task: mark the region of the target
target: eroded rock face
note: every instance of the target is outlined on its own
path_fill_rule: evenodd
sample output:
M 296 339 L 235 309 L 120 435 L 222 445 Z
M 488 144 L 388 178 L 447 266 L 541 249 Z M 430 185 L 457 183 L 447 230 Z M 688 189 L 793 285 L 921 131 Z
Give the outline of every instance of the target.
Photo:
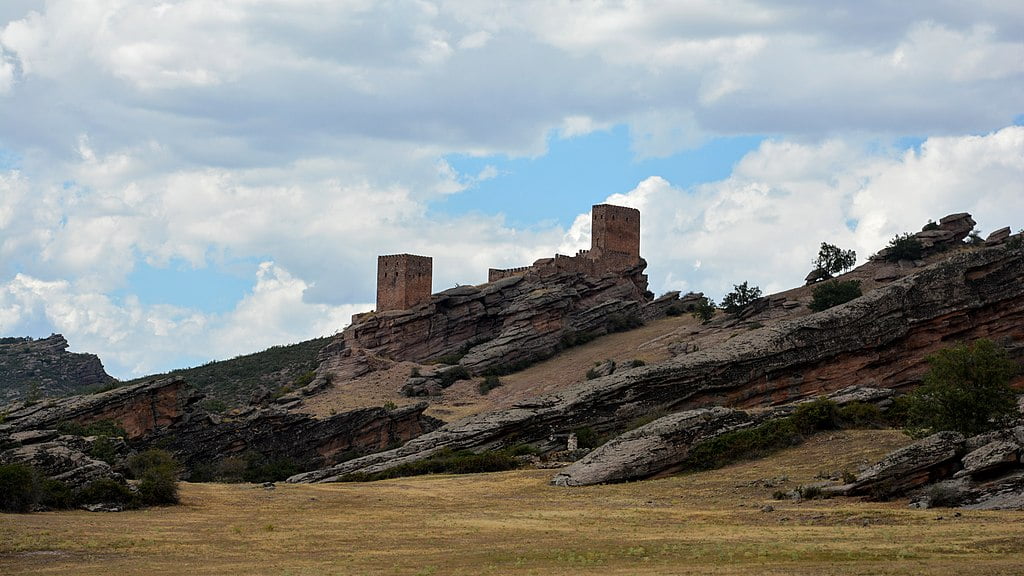
M 717 405 L 739 408 L 767 406 L 815 396 L 855 384 L 877 388 L 899 389 L 917 384 L 928 367 L 924 358 L 955 341 L 986 337 L 1007 345 L 1011 356 L 1019 360 L 1024 352 L 1016 343 L 1024 342 L 1024 252 L 995 247 L 962 252 L 872 291 L 858 299 L 832 309 L 742 333 L 719 346 L 684 354 L 661 364 L 616 371 L 610 376 L 586 381 L 551 396 L 521 403 L 510 410 L 474 416 L 413 440 L 401 448 L 348 462 L 336 467 L 298 477 L 294 481 L 328 481 L 350 472 L 376 472 L 407 461 L 425 458 L 441 447 L 483 449 L 523 442 L 545 443 L 550 436 L 588 425 L 601 432 L 622 428 L 627 421 L 655 409 L 679 411 Z
M 524 274 L 501 279 L 481 286 L 460 286 L 431 296 L 431 301 L 408 310 L 361 314 L 332 344 L 318 371 L 322 377 L 347 378 L 361 375 L 374 368 L 373 363 L 390 360 L 424 362 L 446 356 L 458 358 L 458 363 L 476 374 L 491 369 L 509 368 L 547 358 L 579 337 L 600 335 L 617 328 L 616 322 L 627 322 L 662 313 L 679 298 L 660 299 L 650 307 L 638 281 L 647 263 L 641 261 L 639 266 L 619 274 L 610 273 L 598 278 L 547 268 L 528 269 Z
M 390 410 L 383 408 L 366 408 L 338 414 L 320 420 L 308 415 L 274 408 L 252 410 L 246 414 L 229 417 L 196 417 L 134 442 L 137 447 L 159 446 L 171 451 L 187 472 L 186 477 L 197 469 L 210 467 L 226 458 L 253 453 L 268 461 L 286 459 L 303 468 L 331 465 L 350 455 L 383 450 L 435 429 L 441 421 L 422 415 L 428 405 L 421 403 Z
M 18 431 L 53 428 L 64 422 L 73 422 L 84 425 L 105 420 L 114 421 L 125 430 L 129 439 L 141 437 L 161 428 L 173 425 L 186 417 L 189 407 L 202 397 L 188 388 L 183 379 L 169 378 L 116 388 L 106 392 L 44 401 L 34 405 L 21 407 L 7 414 L 5 421 Z

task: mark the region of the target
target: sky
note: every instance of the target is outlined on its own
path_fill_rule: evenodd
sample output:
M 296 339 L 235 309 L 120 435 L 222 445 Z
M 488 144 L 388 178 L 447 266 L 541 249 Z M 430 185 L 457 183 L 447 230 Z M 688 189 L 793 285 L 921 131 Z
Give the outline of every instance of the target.
M 3 0 L 0 4 L 0 335 L 41 337 L 62 332 L 74 351 L 98 353 L 109 373 L 125 380 L 339 332 L 356 313 L 374 309 L 377 254 L 408 253 L 433 256 L 433 291 L 485 282 L 488 267 L 512 267 L 588 247 L 590 206 L 609 202 L 641 209 L 642 246 L 653 293 L 698 291 L 717 299 L 745 280 L 769 293 L 801 284 L 822 241 L 856 251 L 861 262 L 895 236 L 951 213 L 971 212 L 983 236 L 1003 226 L 1024 227 L 1024 5 L 1018 0 L 898 2 L 737 1 L 733 0 L 480 2 L 280 0 Z

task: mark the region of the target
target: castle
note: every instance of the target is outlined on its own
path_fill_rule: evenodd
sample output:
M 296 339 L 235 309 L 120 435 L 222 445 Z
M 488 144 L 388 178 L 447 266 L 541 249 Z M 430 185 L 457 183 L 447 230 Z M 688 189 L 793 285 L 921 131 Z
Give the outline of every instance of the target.
M 489 269 L 488 282 L 530 273 L 545 275 L 562 271 L 593 276 L 630 271 L 645 263 L 640 256 L 640 212 L 636 209 L 606 204 L 592 206 L 592 237 L 590 250 L 580 250 L 575 256 L 560 255 L 535 261 L 532 266 L 507 269 Z M 430 300 L 432 283 L 432 261 L 430 257 L 407 254 L 378 256 L 377 291 L 377 311 L 407 310 Z M 646 289 L 646 275 L 637 273 L 637 278 Z

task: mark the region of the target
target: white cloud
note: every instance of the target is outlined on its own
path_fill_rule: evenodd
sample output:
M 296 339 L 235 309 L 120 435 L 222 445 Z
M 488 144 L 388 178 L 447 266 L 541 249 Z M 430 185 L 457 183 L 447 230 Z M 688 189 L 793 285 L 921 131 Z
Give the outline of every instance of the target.
M 642 254 L 648 260 L 652 291 L 661 292 L 673 289 L 703 291 L 717 298 L 731 290 L 732 285 L 747 280 L 770 292 L 800 285 L 822 241 L 857 250 L 860 262 L 879 250 L 896 234 L 920 229 L 925 223 L 955 212 L 970 212 L 984 232 L 1010 225 L 1018 228 L 1024 215 L 1024 127 L 1014 126 L 983 136 L 930 138 L 921 147 L 921 151 L 892 155 L 831 140 L 812 145 L 770 140 L 739 162 L 730 178 L 685 191 L 658 177 L 649 177 L 630 192 L 609 197 L 608 202 L 636 207 L 642 210 Z M 589 239 L 589 223 L 580 217 L 569 234 Z

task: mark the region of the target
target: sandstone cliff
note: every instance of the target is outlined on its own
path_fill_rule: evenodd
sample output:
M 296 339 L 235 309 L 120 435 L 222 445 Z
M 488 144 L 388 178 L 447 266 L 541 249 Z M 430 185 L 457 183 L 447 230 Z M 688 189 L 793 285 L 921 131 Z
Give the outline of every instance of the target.
M 442 447 L 482 450 L 526 441 L 554 448 L 554 437 L 584 425 L 606 432 L 620 431 L 627 420 L 657 409 L 679 411 L 713 405 L 748 408 L 788 402 L 857 384 L 865 386 L 898 389 L 916 384 L 926 368 L 925 357 L 952 342 L 986 337 L 1006 345 L 1016 359 L 1024 355 L 1024 252 L 1018 247 L 996 246 L 959 252 L 872 291 L 851 302 L 823 312 L 775 322 L 761 328 L 739 333 L 718 347 L 683 354 L 661 364 L 618 371 L 613 375 L 581 383 L 562 393 L 520 404 L 510 410 L 470 417 L 413 440 L 399 448 L 294 477 L 292 482 L 331 481 L 351 472 L 370 473 L 426 457 Z

